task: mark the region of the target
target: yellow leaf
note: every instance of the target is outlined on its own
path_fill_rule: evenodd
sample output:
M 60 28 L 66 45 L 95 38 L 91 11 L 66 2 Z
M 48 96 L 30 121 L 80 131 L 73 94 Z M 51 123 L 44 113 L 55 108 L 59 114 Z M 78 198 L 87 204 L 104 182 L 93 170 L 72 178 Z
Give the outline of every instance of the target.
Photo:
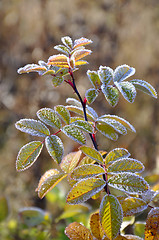
M 93 240 L 93 238 L 90 232 L 86 227 L 79 223 L 75 222 L 74 222 L 70 224 L 66 227 L 65 232 L 65 233 L 70 240 Z
M 100 221 L 99 213 L 93 213 L 90 217 L 90 228 L 93 235 L 95 237 L 99 240 L 101 240 L 104 234 L 104 231 L 101 226 Z
M 159 238 L 159 208 L 155 208 L 151 210 L 148 215 L 146 223 L 145 232 L 145 240 L 158 240 Z

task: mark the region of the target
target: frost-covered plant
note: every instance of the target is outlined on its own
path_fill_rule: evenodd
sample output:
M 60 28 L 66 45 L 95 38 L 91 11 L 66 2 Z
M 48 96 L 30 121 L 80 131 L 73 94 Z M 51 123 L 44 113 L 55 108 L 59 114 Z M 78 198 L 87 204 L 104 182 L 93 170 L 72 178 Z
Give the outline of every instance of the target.
M 69 98 L 66 100 L 67 106 L 58 105 L 53 108 L 42 108 L 36 113 L 39 120 L 29 119 L 21 119 L 16 124 L 16 128 L 33 136 L 42 138 L 42 140 L 37 140 L 30 142 L 21 148 L 18 154 L 16 164 L 17 171 L 23 171 L 30 167 L 38 158 L 45 144 L 47 150 L 50 155 L 58 165 L 60 170 L 55 169 L 51 169 L 44 173 L 40 180 L 37 189 L 38 195 L 41 199 L 61 181 L 66 177 L 70 186 L 70 190 L 66 198 L 67 204 L 80 204 L 91 198 L 96 199 L 100 196 L 101 202 L 98 210 L 90 216 L 90 230 L 76 222 L 72 223 L 66 228 L 65 233 L 70 239 L 137 239 L 126 235 L 122 237 L 120 231 L 123 218 L 140 212 L 146 209 L 151 201 L 156 197 L 157 193 L 150 189 L 149 185 L 140 174 L 144 169 L 144 165 L 139 161 L 131 157 L 127 149 L 121 148 L 116 148 L 107 153 L 108 149 L 99 150 L 96 138 L 97 131 L 110 140 L 117 140 L 119 135 L 126 135 L 128 131 L 136 132 L 134 128 L 129 122 L 122 118 L 115 115 L 105 114 L 99 117 L 95 110 L 90 106 L 101 92 L 111 106 L 117 105 L 120 93 L 128 102 L 133 103 L 136 96 L 136 89 L 139 89 L 157 99 L 157 94 L 154 88 L 148 83 L 142 80 L 136 79 L 128 81 L 128 78 L 135 74 L 135 69 L 126 65 L 119 66 L 114 70 L 109 67 L 104 66 L 100 66 L 98 71 L 87 70 L 87 76 L 93 86 L 86 91 L 84 98 L 81 96 L 76 86 L 76 82 L 74 76 L 74 71 L 78 70 L 78 67 L 87 63 L 87 61 L 81 59 L 92 53 L 84 47 L 93 42 L 83 37 L 74 41 L 69 37 L 62 37 L 62 45 L 55 46 L 55 49 L 63 53 L 61 54 L 50 56 L 47 62 L 39 61 L 38 64 L 29 64 L 19 69 L 18 73 L 38 72 L 40 76 L 48 74 L 52 77 L 52 81 L 54 88 L 66 81 L 77 95 L 77 99 Z M 58 135 L 60 132 L 80 144 L 79 151 L 70 153 L 64 157 L 64 148 L 62 140 Z M 149 231 L 150 228 L 155 229 L 155 225 L 159 218 L 159 208 L 153 208 L 149 214 L 146 226 L 145 237 L 151 237 L 151 234 L 157 234 L 157 230 Z M 118 195 L 110 193 L 113 188 L 122 194 Z M 86 142 L 86 133 L 89 136 L 92 144 Z M 48 127 L 52 128 L 54 132 L 52 135 Z

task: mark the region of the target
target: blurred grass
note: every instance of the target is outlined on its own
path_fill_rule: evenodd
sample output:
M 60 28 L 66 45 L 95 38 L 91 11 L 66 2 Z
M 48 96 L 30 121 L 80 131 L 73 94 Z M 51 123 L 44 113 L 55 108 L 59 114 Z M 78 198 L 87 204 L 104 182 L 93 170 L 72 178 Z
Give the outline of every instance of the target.
M 75 75 L 78 87 L 83 96 L 86 89 L 90 86 L 85 73 L 87 69 L 97 70 L 100 65 L 114 67 L 125 63 L 136 68 L 136 73 L 135 77 L 150 82 L 158 91 L 159 87 L 159 64 L 158 66 L 159 52 L 158 42 L 159 36 L 159 4 L 158 0 L 144 0 L 140 1 L 136 0 L 91 0 L 67 0 L 63 1 L 55 0 L 0 0 L 0 20 L 1 24 L 0 33 L 0 165 L 1 163 L 0 172 L 1 177 L 0 182 L 0 190 L 9 197 L 13 216 L 19 207 L 35 205 L 47 208 L 45 201 L 39 201 L 34 191 L 41 174 L 53 164 L 48 155 L 44 152 L 32 168 L 23 173 L 17 173 L 15 169 L 15 161 L 17 153 L 21 146 L 30 141 L 30 137 L 17 131 L 14 126 L 14 123 L 21 118 L 36 118 L 36 111 L 42 107 L 52 107 L 57 104 L 64 104 L 67 97 L 74 96 L 69 87 L 63 85 L 56 89 L 52 87 L 50 79 L 45 77 L 40 78 L 37 74 L 23 75 L 18 75 L 16 71 L 20 67 L 28 63 L 36 62 L 40 59 L 46 61 L 50 55 L 58 53 L 53 49 L 53 45 L 60 44 L 60 37 L 68 35 L 75 39 L 83 36 L 93 40 L 93 44 L 90 47 L 93 52 L 91 56 L 87 58 L 90 64 L 80 69 Z M 114 147 L 127 147 L 132 154 L 132 157 L 137 159 L 143 162 L 150 173 L 157 171 L 159 156 L 159 102 L 150 97 L 138 92 L 138 95 L 133 106 L 120 98 L 120 103 L 113 109 L 109 107 L 102 97 L 98 97 L 97 102 L 92 106 L 101 114 L 107 113 L 116 114 L 125 118 L 132 123 L 138 132 L 135 134 L 130 133 L 126 136 L 122 137 L 115 143 L 106 140 L 98 136 L 98 141 L 100 149 L 109 151 Z M 77 149 L 78 146 L 64 137 L 66 153 Z

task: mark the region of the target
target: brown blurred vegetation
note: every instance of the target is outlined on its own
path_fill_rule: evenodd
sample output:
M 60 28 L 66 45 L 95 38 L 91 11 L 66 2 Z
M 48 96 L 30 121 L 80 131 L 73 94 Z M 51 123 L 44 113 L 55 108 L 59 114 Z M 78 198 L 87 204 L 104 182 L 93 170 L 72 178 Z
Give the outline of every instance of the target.
M 21 118 L 36 118 L 36 111 L 42 107 L 52 107 L 57 104 L 64 104 L 67 97 L 74 96 L 69 86 L 64 84 L 58 88 L 54 89 L 49 78 L 44 77 L 40 77 L 36 74 L 30 74 L 18 75 L 16 70 L 20 67 L 28 63 L 36 62 L 40 59 L 46 61 L 50 55 L 57 54 L 53 46 L 61 43 L 60 37 L 68 35 L 75 39 L 83 36 L 93 40 L 93 44 L 89 45 L 93 53 L 87 59 L 91 64 L 82 68 L 74 74 L 80 91 L 83 96 L 86 88 L 90 87 L 86 74 L 87 69 L 97 70 L 100 65 L 114 67 L 125 63 L 136 68 L 135 78 L 143 79 L 149 82 L 158 90 L 159 88 L 159 46 L 158 42 L 159 36 L 159 0 L 97 0 L 11 0 L 0 0 L 0 7 L 0 123 L 0 190 L 11 198 L 11 208 L 16 209 L 22 206 L 27 206 L 37 204 L 37 198 L 34 192 L 40 175 L 47 169 L 52 166 L 52 162 L 49 156 L 44 152 L 32 168 L 23 173 L 17 173 L 15 167 L 16 154 L 21 147 L 32 139 L 25 134 L 21 133 L 15 129 L 14 123 Z M 115 147 L 127 147 L 132 154 L 132 157 L 142 161 L 145 165 L 147 171 L 153 172 L 157 166 L 157 158 L 159 162 L 159 102 L 144 93 L 139 92 L 134 104 L 128 103 L 120 96 L 120 103 L 113 109 L 109 107 L 107 102 L 100 96 L 97 101 L 93 106 L 100 114 L 109 113 L 118 115 L 130 121 L 137 131 L 137 134 L 131 133 L 121 138 L 116 142 L 111 142 L 98 136 L 99 148 L 108 151 Z M 75 150 L 79 146 L 65 139 L 66 152 Z

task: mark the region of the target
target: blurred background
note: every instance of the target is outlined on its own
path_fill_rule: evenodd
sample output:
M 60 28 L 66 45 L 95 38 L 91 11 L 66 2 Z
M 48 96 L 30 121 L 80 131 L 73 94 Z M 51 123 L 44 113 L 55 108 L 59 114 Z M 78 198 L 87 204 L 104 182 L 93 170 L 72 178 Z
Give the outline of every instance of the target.
M 21 118 L 36 118 L 36 111 L 43 107 L 53 107 L 58 104 L 65 104 L 66 97 L 75 97 L 68 85 L 64 84 L 57 88 L 53 88 L 50 77 L 39 77 L 37 73 L 20 75 L 17 74 L 17 69 L 28 63 L 36 63 L 40 60 L 47 61 L 49 56 L 58 53 L 52 47 L 61 43 L 61 37 L 66 36 L 70 36 L 74 40 L 83 36 L 94 41 L 89 47 L 93 51 L 92 55 L 87 57 L 89 65 L 81 67 L 79 71 L 74 73 L 80 93 L 84 97 L 85 90 L 91 86 L 87 78 L 86 73 L 87 69 L 93 70 L 97 70 L 100 65 L 109 66 L 114 69 L 119 65 L 126 64 L 130 66 L 135 67 L 136 71 L 134 78 L 142 79 L 152 84 L 158 92 L 159 86 L 159 0 L 144 0 L 140 1 L 136 0 L 67 0 L 63 1 L 55 0 L 0 0 L 0 6 L 0 127 L 0 188 L 1 196 L 6 195 L 9 203 L 10 214 L 9 219 L 16 218 L 18 209 L 22 207 L 35 206 L 51 211 L 57 205 L 50 207 L 48 201 L 44 200 L 40 202 L 35 191 L 40 176 L 48 169 L 52 167 L 52 161 L 45 150 L 33 167 L 23 172 L 17 173 L 15 167 L 16 156 L 20 148 L 32 139 L 26 134 L 21 133 L 15 129 L 14 123 Z M 130 151 L 133 157 L 143 162 L 146 168 L 145 175 L 154 174 L 158 174 L 159 164 L 159 101 L 141 92 L 138 92 L 135 103 L 131 104 L 127 102 L 120 96 L 119 104 L 114 108 L 109 107 L 103 96 L 99 96 L 93 106 L 99 114 L 115 114 L 128 120 L 136 129 L 137 133 L 128 133 L 128 135 L 121 137 L 115 143 L 102 138 L 101 135 L 97 137 L 99 148 L 104 150 L 109 151 L 115 147 L 125 147 Z M 65 154 L 71 151 L 77 150 L 78 145 L 64 138 Z M 57 217 L 62 210 L 59 206 L 54 213 Z M 23 236 L 15 238 L 13 233 L 13 238 L 6 237 L 6 239 L 25 239 Z M 57 234 L 57 228 L 54 232 L 53 240 Z M 2 239 L 7 236 L 6 232 Z M 4 223 L 7 229 L 8 225 Z

